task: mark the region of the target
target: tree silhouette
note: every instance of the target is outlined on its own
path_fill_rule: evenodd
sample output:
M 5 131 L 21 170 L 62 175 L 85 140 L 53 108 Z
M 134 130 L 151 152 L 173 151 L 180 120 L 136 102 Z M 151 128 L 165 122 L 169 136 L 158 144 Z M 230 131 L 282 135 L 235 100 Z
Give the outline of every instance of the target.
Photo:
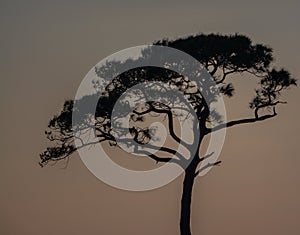
M 99 77 L 104 76 L 109 67 L 110 76 L 115 77 L 107 84 L 94 83 L 95 90 L 104 85 L 106 92 L 96 93 L 100 97 L 97 104 L 96 111 L 87 110 L 78 122 L 72 125 L 72 116 L 76 111 L 75 104 L 88 105 L 94 95 L 88 95 L 78 100 L 71 100 L 65 101 L 62 111 L 51 119 L 45 133 L 48 139 L 55 144 L 40 154 L 41 160 L 39 164 L 43 167 L 49 163 L 67 159 L 75 151 L 86 146 L 86 142 L 79 146 L 74 146 L 74 140 L 79 137 L 74 135 L 74 130 L 82 132 L 94 124 L 98 140 L 87 144 L 91 145 L 107 141 L 113 147 L 124 145 L 128 147 L 134 146 L 132 152 L 136 154 L 143 154 L 157 162 L 170 162 L 183 166 L 186 162 L 186 158 L 176 150 L 165 146 L 158 147 L 152 144 L 154 140 L 153 129 L 140 127 L 138 123 L 143 123 L 147 115 L 165 115 L 169 134 L 176 143 L 189 150 L 193 145 L 196 149 L 184 169 L 184 178 L 181 202 L 180 235 L 191 235 L 190 221 L 192 192 L 195 179 L 202 170 L 218 165 L 221 161 L 209 162 L 205 165 L 201 164 L 205 159 L 209 158 L 210 154 L 201 157 L 200 151 L 204 138 L 222 129 L 243 124 L 259 122 L 272 118 L 277 115 L 276 109 L 277 105 L 286 103 L 281 98 L 281 93 L 296 84 L 296 79 L 292 78 L 289 72 L 284 69 L 277 70 L 271 66 L 273 61 L 272 48 L 262 44 L 255 44 L 246 36 L 237 34 L 233 35 L 206 34 L 200 34 L 174 40 L 165 39 L 154 42 L 154 45 L 171 47 L 182 51 L 192 56 L 201 63 L 213 78 L 219 90 L 207 99 L 204 95 L 211 87 L 202 89 L 187 77 L 172 70 L 149 66 L 134 68 L 120 74 L 114 75 L 114 69 L 137 61 L 127 61 L 123 62 L 113 61 L 100 68 L 95 67 L 95 71 Z M 113 109 L 119 98 L 129 89 L 142 82 L 152 82 L 163 82 L 180 91 L 185 99 L 180 101 L 187 103 L 186 107 L 181 106 L 176 108 L 183 110 L 188 114 L 192 111 L 196 114 L 194 121 L 195 125 L 194 131 L 199 132 L 199 138 L 195 138 L 192 143 L 188 143 L 181 139 L 176 132 L 174 118 L 179 115 L 173 112 L 178 97 L 163 97 L 163 101 L 147 101 L 142 106 L 131 109 L 127 107 L 129 103 L 123 102 L 115 115 L 119 117 L 130 115 L 130 124 L 129 131 L 132 138 L 121 138 L 121 142 L 116 140 L 116 132 L 121 137 L 126 128 L 118 127 L 118 131 L 112 129 L 115 121 L 112 117 Z M 230 80 L 233 75 L 235 79 L 245 73 L 258 80 L 258 86 L 255 90 L 254 98 L 250 101 L 249 106 L 253 111 L 253 117 L 222 122 L 218 113 L 210 108 L 219 92 L 225 96 L 232 97 L 235 92 L 234 87 Z M 165 88 L 158 84 L 149 84 L 152 94 Z M 152 153 L 149 149 L 168 154 L 162 157 L 156 153 Z M 149 51 L 145 50 L 142 57 L 146 57 L 150 55 Z M 212 120 L 217 124 L 213 125 Z

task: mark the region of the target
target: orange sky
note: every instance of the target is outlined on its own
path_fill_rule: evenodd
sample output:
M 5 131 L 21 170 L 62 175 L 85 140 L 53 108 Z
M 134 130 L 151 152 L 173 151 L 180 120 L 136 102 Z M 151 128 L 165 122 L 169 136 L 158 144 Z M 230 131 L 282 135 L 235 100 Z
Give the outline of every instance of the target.
M 72 98 L 82 79 L 92 66 L 105 57 L 121 49 L 149 43 L 164 37 L 174 38 L 199 32 L 244 33 L 258 43 L 264 43 L 273 47 L 277 65 L 287 68 L 295 77 L 300 77 L 299 64 L 300 59 L 299 2 L 295 1 L 273 2 L 248 1 L 244 3 L 234 1 L 202 3 L 195 1 L 188 3 L 168 1 L 166 3 L 133 1 L 125 3 L 94 1 L 53 1 L 0 1 L 0 27 L 1 31 L 0 58 L 1 88 L 0 99 L 1 109 L 0 208 L 0 234 L 50 234 L 107 234 L 111 235 L 120 234 L 179 234 L 179 204 L 181 191 L 182 177 L 163 187 L 152 191 L 135 193 L 111 188 L 94 177 L 83 165 L 77 154 L 73 155 L 66 170 L 60 169 L 62 165 L 41 169 L 38 165 L 38 154 L 48 144 L 43 134 L 48 121 L 59 109 L 66 98 Z M 230 129 L 221 155 L 222 165 L 196 181 L 192 207 L 192 229 L 195 234 L 207 235 L 228 234 L 249 234 L 298 235 L 300 230 L 299 220 L 300 214 L 299 133 L 300 129 L 298 103 L 300 98 L 298 89 L 292 89 L 286 97 L 290 104 L 278 108 L 279 116 L 267 122 Z M 247 109 L 248 101 L 252 94 L 251 83 L 243 81 L 237 84 L 240 94 L 227 107 L 229 118 L 247 116 L 251 112 Z

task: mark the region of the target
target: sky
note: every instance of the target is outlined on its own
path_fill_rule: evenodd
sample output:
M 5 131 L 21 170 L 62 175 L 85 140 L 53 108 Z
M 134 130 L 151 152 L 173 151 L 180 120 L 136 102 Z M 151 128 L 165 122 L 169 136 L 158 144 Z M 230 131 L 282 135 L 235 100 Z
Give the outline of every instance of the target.
M 179 208 L 183 176 L 161 188 L 145 192 L 129 192 L 113 188 L 101 182 L 87 170 L 76 153 L 71 158 L 66 170 L 60 164 L 42 169 L 38 166 L 39 154 L 48 144 L 43 133 L 50 118 L 57 113 L 65 100 L 74 97 L 77 89 L 85 74 L 100 60 L 113 53 L 129 47 L 147 44 L 162 38 L 176 38 L 201 32 L 230 34 L 239 33 L 247 35 L 256 43 L 263 43 L 273 48 L 277 67 L 285 67 L 296 78 L 300 77 L 299 64 L 300 58 L 299 1 L 163 1 L 11 1 L 0 1 L 0 75 L 1 134 L 0 141 L 1 152 L 0 165 L 0 234 L 75 234 L 144 234 L 179 234 Z M 278 109 L 279 116 L 269 121 L 228 130 L 225 143 L 220 158 L 222 165 L 211 170 L 207 175 L 196 180 L 192 205 L 192 231 L 196 234 L 209 235 L 226 234 L 272 234 L 276 235 L 287 234 L 294 235 L 299 234 L 300 201 L 299 144 L 300 132 L 298 102 L 300 97 L 298 89 L 292 89 L 284 97 L 289 103 Z M 242 79 L 237 81 L 238 95 L 230 101 L 225 100 L 229 119 L 249 115 L 248 102 L 253 93 L 252 83 Z

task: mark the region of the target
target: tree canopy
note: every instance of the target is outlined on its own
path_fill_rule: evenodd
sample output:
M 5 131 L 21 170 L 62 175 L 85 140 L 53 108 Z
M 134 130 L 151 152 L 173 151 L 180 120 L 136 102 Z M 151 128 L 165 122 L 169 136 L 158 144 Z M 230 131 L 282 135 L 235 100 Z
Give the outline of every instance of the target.
M 240 120 L 234 120 L 222 125 L 215 127 L 215 130 L 240 124 L 254 122 L 267 119 L 276 116 L 275 106 L 286 102 L 280 99 L 282 92 L 291 86 L 296 85 L 296 81 L 287 70 L 283 69 L 278 70 L 272 66 L 273 59 L 273 50 L 268 46 L 261 44 L 254 44 L 249 37 L 242 35 L 200 34 L 174 40 L 164 39 L 154 42 L 154 45 L 166 46 L 174 48 L 185 52 L 197 59 L 207 70 L 214 79 L 219 88 L 219 92 L 226 96 L 231 97 L 234 95 L 235 89 L 229 78 L 233 75 L 247 73 L 258 78 L 258 85 L 255 89 L 255 94 L 253 99 L 249 103 L 249 107 L 254 110 L 254 116 Z M 184 95 L 197 115 L 202 134 L 206 134 L 213 130 L 208 125 L 209 120 L 217 116 L 210 110 L 209 101 L 205 100 L 198 87 L 187 78 L 171 70 L 154 67 L 142 67 L 129 70 L 115 77 L 110 84 L 105 87 L 105 91 L 100 96 L 95 115 L 97 120 L 96 125 L 97 134 L 100 142 L 109 140 L 112 146 L 117 144 L 112 132 L 111 123 L 111 115 L 113 106 L 121 95 L 128 89 L 139 83 L 146 81 L 160 81 L 177 87 Z M 69 100 L 65 101 L 62 111 L 51 119 L 45 134 L 50 141 L 55 142 L 54 146 L 48 147 L 45 151 L 40 154 L 40 165 L 43 166 L 49 162 L 56 161 L 69 157 L 76 149 L 73 143 L 74 139 L 72 127 L 72 115 L 74 102 L 80 102 L 88 104 L 91 97 L 87 96 L 79 100 Z M 173 120 L 172 111 L 166 106 L 157 102 L 148 102 L 145 106 L 146 110 L 141 113 L 136 112 L 132 114 L 132 120 L 139 121 L 143 120 L 142 114 L 153 112 L 167 114 L 170 124 Z M 132 127 L 130 131 L 134 135 L 134 139 L 139 142 L 146 137 L 150 138 L 148 129 L 143 130 Z M 82 123 L 78 123 L 78 127 L 83 129 L 89 125 L 89 117 L 83 117 Z M 179 140 L 173 131 L 172 125 L 170 125 L 170 133 L 175 140 Z M 100 76 L 103 72 L 103 68 L 95 68 L 96 73 Z M 112 67 L 121 65 L 121 63 L 114 62 L 106 66 Z M 175 153 L 170 148 L 168 152 Z M 96 90 L 98 85 L 94 84 Z M 165 161 L 165 159 L 159 159 Z

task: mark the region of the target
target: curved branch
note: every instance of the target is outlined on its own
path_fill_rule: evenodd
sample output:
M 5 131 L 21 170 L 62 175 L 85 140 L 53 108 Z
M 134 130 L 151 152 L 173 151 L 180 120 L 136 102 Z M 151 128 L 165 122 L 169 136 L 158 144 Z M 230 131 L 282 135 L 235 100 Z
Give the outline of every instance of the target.
M 159 109 L 155 107 L 154 106 L 153 104 L 149 103 L 147 104 L 150 106 L 149 109 L 139 112 L 135 110 L 132 112 L 138 115 L 143 115 L 152 112 L 154 112 L 162 114 L 167 114 L 168 120 L 168 126 L 169 132 L 171 136 L 177 143 L 181 144 L 188 149 L 189 149 L 190 145 L 184 141 L 176 135 L 174 129 L 173 114 L 171 110 L 172 109 Z

